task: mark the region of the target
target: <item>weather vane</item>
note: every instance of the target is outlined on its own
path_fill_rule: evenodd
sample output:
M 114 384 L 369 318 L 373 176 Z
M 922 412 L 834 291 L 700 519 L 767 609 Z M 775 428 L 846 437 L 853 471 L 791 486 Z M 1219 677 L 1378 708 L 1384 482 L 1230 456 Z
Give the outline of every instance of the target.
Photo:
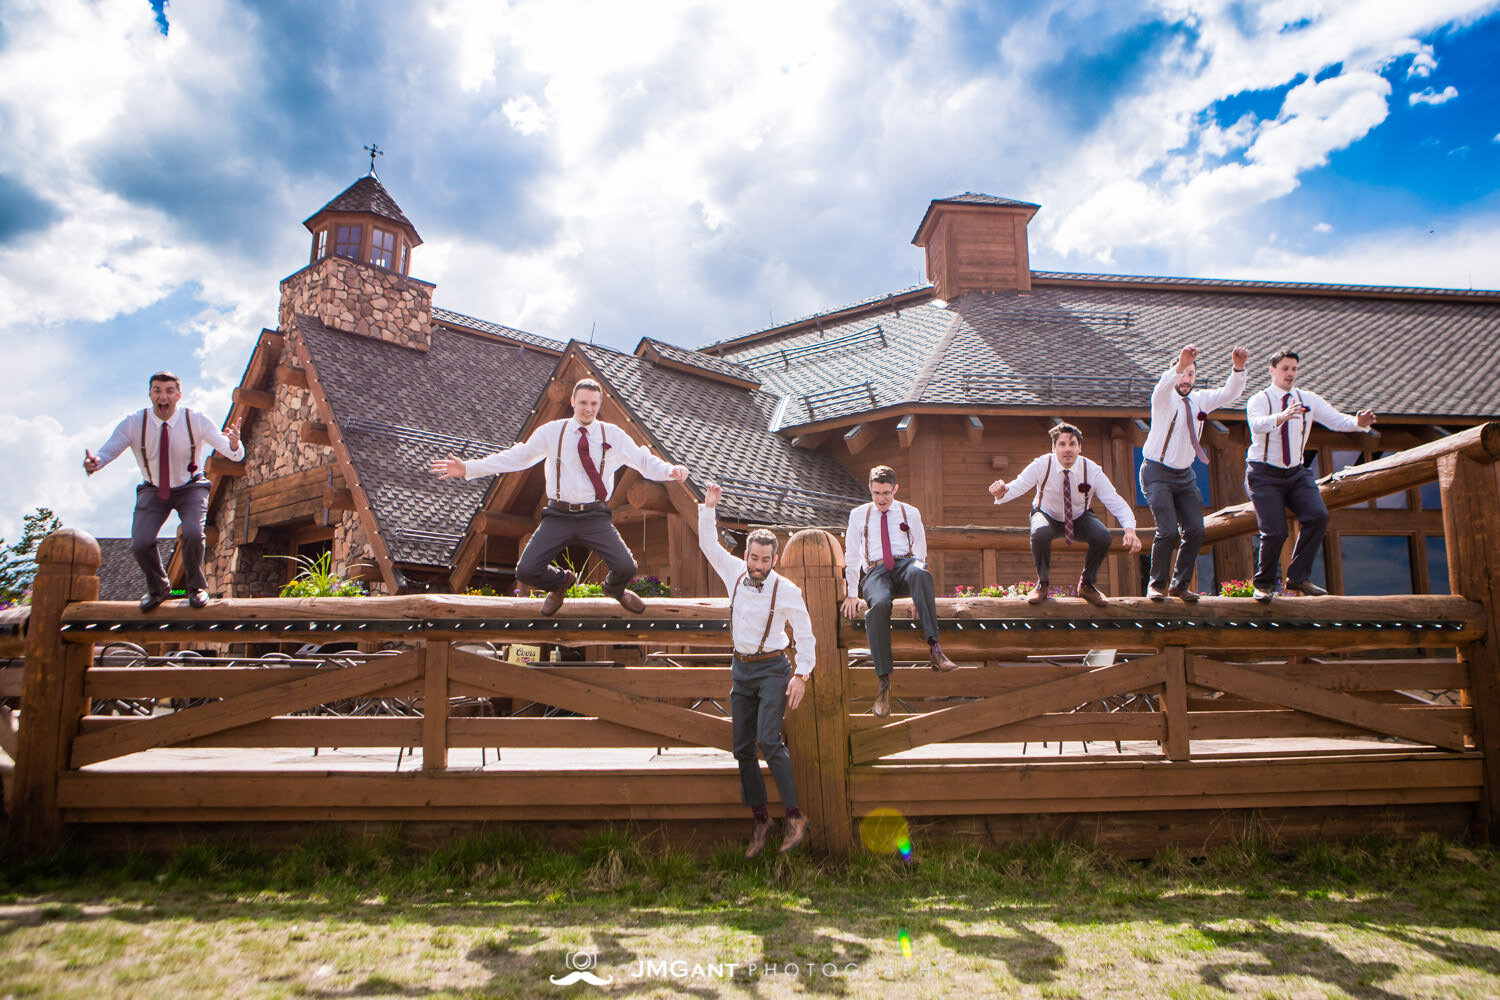
M 362 148 L 370 154 L 370 166 L 369 171 L 370 175 L 375 175 L 375 158 L 379 155 L 384 155 L 384 151 L 379 149 L 378 144 L 373 143 Z

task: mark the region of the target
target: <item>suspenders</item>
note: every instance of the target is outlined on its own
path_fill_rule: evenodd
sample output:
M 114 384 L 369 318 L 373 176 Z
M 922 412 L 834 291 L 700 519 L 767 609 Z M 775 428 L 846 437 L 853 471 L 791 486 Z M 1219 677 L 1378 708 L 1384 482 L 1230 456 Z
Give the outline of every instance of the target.
M 866 507 L 866 516 L 864 524 L 864 546 L 867 556 L 866 563 L 872 563 L 877 561 L 871 554 L 871 545 L 869 529 L 870 519 L 874 507 L 873 503 Z M 909 524 L 909 518 L 903 503 L 898 501 L 901 511 L 902 520 L 900 526 L 907 537 L 909 549 L 914 556 L 914 545 Z
M 1173 414 L 1163 441 L 1161 452 L 1158 461 L 1164 463 L 1167 449 L 1172 437 L 1179 414 L 1176 407 L 1173 407 Z M 1188 428 L 1188 434 L 1192 433 L 1191 428 Z M 1189 405 L 1191 408 L 1191 401 Z
M 779 587 L 779 575 L 773 579 L 773 588 L 771 594 L 770 608 L 768 612 L 765 628 L 754 655 L 759 655 L 764 651 L 764 647 L 772 629 L 777 591 Z M 733 612 L 734 603 L 740 585 L 747 577 L 742 574 L 736 581 L 731 597 L 731 616 Z
M 1049 454 L 1047 467 L 1040 484 L 1036 489 L 1034 501 L 1031 509 L 1033 513 L 1041 509 L 1042 497 L 1050 477 L 1052 466 L 1052 456 Z M 1083 477 L 1081 485 L 1088 486 L 1088 460 L 1082 456 L 1078 456 L 1083 468 Z M 1076 517 L 1087 511 L 1092 498 L 1092 491 L 1086 491 L 1083 504 L 1083 508 Z
M 1301 464 L 1301 457 L 1305 454 L 1307 439 L 1309 435 L 1308 422 L 1305 413 L 1298 416 L 1299 424 L 1299 447 L 1297 451 L 1298 463 Z M 1270 463 L 1270 430 L 1263 435 L 1263 461 Z M 1274 399 L 1269 388 L 1264 390 L 1268 403 L 1268 414 L 1274 414 Z M 1294 389 L 1290 392 L 1300 405 L 1305 406 L 1299 390 Z
M 554 490 L 553 499 L 561 501 L 561 458 L 564 441 L 567 436 L 568 423 L 565 418 L 560 429 L 558 447 L 555 461 Z M 608 448 L 604 422 L 600 421 L 599 426 L 601 438 L 601 442 L 604 446 L 604 453 L 607 458 Z M 600 472 L 603 477 L 603 465 L 601 461 Z
M 184 407 L 183 412 L 190 448 L 189 462 L 187 468 L 189 475 L 189 482 L 197 478 L 196 449 L 195 436 L 193 432 L 191 420 L 191 412 Z M 140 439 L 141 463 L 146 472 L 146 478 L 150 480 L 150 465 L 146 449 L 146 438 L 149 421 L 149 408 L 142 410 L 141 434 Z

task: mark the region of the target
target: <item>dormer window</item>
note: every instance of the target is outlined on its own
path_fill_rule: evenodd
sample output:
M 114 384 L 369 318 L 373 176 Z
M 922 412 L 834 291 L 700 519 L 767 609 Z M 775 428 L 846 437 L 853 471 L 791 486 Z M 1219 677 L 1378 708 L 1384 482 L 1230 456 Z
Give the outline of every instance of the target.
M 328 252 L 328 231 L 326 228 L 318 231 L 316 241 L 315 259 L 319 260 L 325 258 Z
M 341 225 L 337 226 L 337 238 L 335 246 L 335 255 L 358 260 L 362 231 L 362 227 L 357 225 L 350 226 Z
M 373 234 L 370 255 L 370 263 L 385 268 L 390 268 L 394 265 L 396 240 L 394 233 L 375 227 Z

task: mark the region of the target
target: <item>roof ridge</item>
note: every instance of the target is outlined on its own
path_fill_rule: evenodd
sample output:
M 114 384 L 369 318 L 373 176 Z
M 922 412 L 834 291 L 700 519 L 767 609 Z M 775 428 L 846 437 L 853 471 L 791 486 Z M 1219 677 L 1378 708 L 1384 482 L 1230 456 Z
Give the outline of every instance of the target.
M 1334 295 L 1352 293 L 1382 297 L 1432 296 L 1442 298 L 1487 301 L 1500 298 L 1500 290 L 1480 289 L 1459 289 L 1425 286 L 1368 285 L 1347 283 L 1277 281 L 1258 279 L 1211 278 L 1155 275 L 1129 275 L 1087 272 L 1067 272 L 1031 270 L 1032 281 L 1103 283 L 1122 285 L 1133 284 L 1156 287 L 1177 285 L 1198 288 L 1294 291 Z

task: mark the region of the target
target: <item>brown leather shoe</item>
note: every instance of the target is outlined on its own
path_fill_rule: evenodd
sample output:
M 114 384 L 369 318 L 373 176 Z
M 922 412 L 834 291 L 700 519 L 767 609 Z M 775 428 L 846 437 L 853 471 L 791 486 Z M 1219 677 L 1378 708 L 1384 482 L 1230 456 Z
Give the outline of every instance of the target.
M 1295 591 L 1305 596 L 1314 597 L 1327 596 L 1328 590 L 1308 580 L 1294 582 L 1288 581 L 1285 585 L 1286 591 Z
M 1080 580 L 1077 589 L 1077 595 L 1092 605 L 1101 608 L 1108 607 L 1108 599 L 1093 584 Z
M 810 825 L 810 818 L 804 814 L 797 817 L 785 819 L 786 826 L 782 844 L 779 850 L 779 854 L 786 854 L 800 844 L 805 838 Z
M 956 664 L 947 657 L 938 643 L 933 643 L 930 647 L 930 656 L 929 665 L 932 670 L 939 672 L 948 672 L 956 669 Z
M 755 823 L 745 854 L 746 859 L 752 859 L 761 854 L 765 847 L 770 833 L 773 827 L 773 823 L 768 817 L 767 821 Z
M 1050 587 L 1048 580 L 1039 580 L 1032 592 L 1027 598 L 1027 603 L 1034 605 L 1040 604 L 1047 599 Z
M 1253 588 L 1253 599 L 1262 604 L 1268 603 L 1272 600 L 1274 595 L 1273 591 L 1263 589 L 1257 586 Z
M 540 610 L 542 615 L 547 616 L 555 615 L 561 607 L 569 589 L 576 580 L 575 574 L 570 570 L 564 570 L 564 582 L 560 587 L 549 592 L 543 602 Z
M 193 608 L 200 609 L 207 606 L 210 599 L 206 590 L 200 588 L 189 591 L 187 597 L 189 605 Z
M 871 714 L 879 718 L 887 718 L 890 714 L 890 705 L 891 691 L 890 680 L 888 676 L 881 678 L 877 696 L 872 706 Z
M 614 597 L 628 612 L 635 614 L 641 614 L 645 609 L 644 599 L 627 587 Z
M 1187 603 L 1195 603 L 1200 600 L 1201 595 L 1188 587 L 1184 586 L 1182 587 L 1174 587 L 1169 590 L 1170 595 Z
M 1168 595 L 1168 591 L 1153 585 L 1148 587 L 1146 596 L 1151 600 L 1159 602 L 1165 600 Z

